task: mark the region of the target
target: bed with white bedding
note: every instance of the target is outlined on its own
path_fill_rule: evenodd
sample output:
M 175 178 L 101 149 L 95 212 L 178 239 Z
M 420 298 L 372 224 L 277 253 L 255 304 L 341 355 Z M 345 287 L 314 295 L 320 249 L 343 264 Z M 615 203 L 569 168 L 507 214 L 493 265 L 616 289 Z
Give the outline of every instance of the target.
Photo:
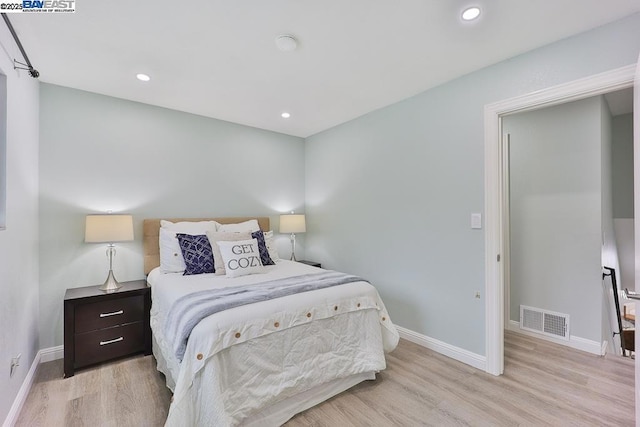
M 166 426 L 180 426 L 281 425 L 294 415 L 331 397 L 364 380 L 375 378 L 375 374 L 386 367 L 384 353 L 394 349 L 398 341 L 398 335 L 375 288 L 366 281 L 291 261 L 277 260 L 273 264 L 262 267 L 260 273 L 233 277 L 209 273 L 188 275 L 178 272 L 165 272 L 152 261 L 144 268 L 150 268 L 148 281 L 152 289 L 151 327 L 153 332 L 153 351 L 158 363 L 158 369 L 165 374 L 168 386 L 174 393 Z M 197 296 L 203 295 L 227 309 L 201 310 L 201 299 L 190 303 L 203 318 L 186 321 L 181 318 L 180 304 Z M 290 284 L 305 281 L 312 283 L 336 279 L 340 281 L 271 299 L 267 295 L 275 290 L 289 289 Z M 159 223 L 145 222 L 145 256 L 154 256 L 152 247 Z M 260 302 L 240 301 L 255 289 L 262 289 L 256 294 Z M 260 227 L 268 230 L 268 219 L 261 218 Z M 226 304 L 230 295 L 235 295 L 237 302 Z M 181 336 L 188 336 L 185 346 L 180 346 Z M 225 218 L 227 223 L 244 219 Z M 192 328 L 181 328 L 192 323 Z

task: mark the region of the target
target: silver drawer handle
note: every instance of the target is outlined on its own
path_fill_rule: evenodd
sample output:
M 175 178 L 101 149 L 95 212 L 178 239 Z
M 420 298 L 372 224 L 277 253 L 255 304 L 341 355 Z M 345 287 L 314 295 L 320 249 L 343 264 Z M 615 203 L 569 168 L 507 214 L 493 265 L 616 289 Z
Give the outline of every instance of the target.
M 123 341 L 123 337 L 120 337 L 118 338 L 106 341 L 100 341 L 100 344 L 101 346 L 114 343 L 121 341 Z
M 123 314 L 123 310 L 118 310 L 120 311 L 117 311 L 109 313 L 102 313 L 99 315 L 101 319 L 102 318 L 117 315 Z

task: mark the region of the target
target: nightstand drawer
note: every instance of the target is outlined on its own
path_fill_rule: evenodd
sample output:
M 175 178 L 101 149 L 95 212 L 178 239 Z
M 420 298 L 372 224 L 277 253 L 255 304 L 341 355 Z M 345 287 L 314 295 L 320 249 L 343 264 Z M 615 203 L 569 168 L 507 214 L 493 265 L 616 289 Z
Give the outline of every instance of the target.
M 133 353 L 143 350 L 145 345 L 144 338 L 144 322 L 138 322 L 129 324 L 75 335 L 75 362 L 76 366 L 82 366 L 97 363 Z
M 97 330 L 114 326 L 143 320 L 144 316 L 144 295 L 137 295 L 129 297 L 79 305 L 76 309 L 75 314 L 75 332 L 78 333 Z

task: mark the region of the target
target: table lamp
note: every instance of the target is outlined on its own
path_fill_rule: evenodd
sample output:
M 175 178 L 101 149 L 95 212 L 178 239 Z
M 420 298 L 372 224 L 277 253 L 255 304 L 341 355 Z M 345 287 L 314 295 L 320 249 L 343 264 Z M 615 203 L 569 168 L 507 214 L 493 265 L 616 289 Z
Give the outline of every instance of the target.
M 99 214 L 95 215 L 86 215 L 85 242 L 90 243 L 109 243 L 106 252 L 109 259 L 109 272 L 106 280 L 100 289 L 107 292 L 112 292 L 118 289 L 122 286 L 116 279 L 113 273 L 113 258 L 116 253 L 114 243 L 119 242 L 131 241 L 134 239 L 132 215 L 108 214 Z
M 288 214 L 286 215 L 280 215 L 280 233 L 291 233 L 291 241 L 292 251 L 290 260 L 296 261 L 295 254 L 295 233 L 302 233 L 306 232 L 305 214 Z

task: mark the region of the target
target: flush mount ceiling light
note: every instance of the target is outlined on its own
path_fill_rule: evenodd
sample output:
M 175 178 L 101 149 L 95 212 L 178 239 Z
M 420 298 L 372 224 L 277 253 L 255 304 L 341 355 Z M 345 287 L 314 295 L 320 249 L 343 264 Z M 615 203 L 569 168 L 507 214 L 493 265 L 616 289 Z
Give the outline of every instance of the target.
M 297 40 L 291 35 L 286 34 L 284 35 L 280 35 L 276 37 L 275 42 L 277 48 L 281 51 L 292 51 L 296 49 L 297 45 Z
M 150 76 L 149 76 L 146 74 L 140 73 L 136 75 L 136 78 L 141 81 L 146 82 L 150 81 Z
M 290 118 L 291 114 L 290 116 L 290 113 L 286 112 L 283 112 L 281 115 L 281 117 L 286 119 Z
M 470 7 L 466 9 L 462 12 L 462 19 L 465 21 L 470 21 L 474 20 L 478 18 L 481 12 L 480 8 L 473 6 L 475 7 Z

